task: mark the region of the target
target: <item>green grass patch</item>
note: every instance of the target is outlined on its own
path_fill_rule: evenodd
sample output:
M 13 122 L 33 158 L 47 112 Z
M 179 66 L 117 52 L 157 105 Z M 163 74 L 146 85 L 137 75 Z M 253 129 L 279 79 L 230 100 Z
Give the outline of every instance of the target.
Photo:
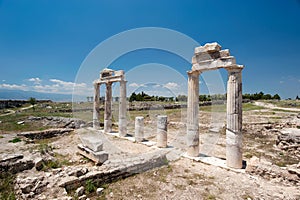
M 85 190 L 86 194 L 89 194 L 95 192 L 97 188 L 96 187 L 94 183 L 94 182 L 90 179 L 86 181 L 85 186 Z
M 243 103 L 242 106 L 243 111 L 260 110 L 265 108 L 264 107 L 255 105 L 252 103 Z
M 17 137 L 13 139 L 8 141 L 8 142 L 13 143 L 17 143 L 23 141 L 19 138 Z
M 0 199 L 3 200 L 14 200 L 16 199 L 14 189 L 15 175 L 12 174 L 7 172 L 0 172 Z

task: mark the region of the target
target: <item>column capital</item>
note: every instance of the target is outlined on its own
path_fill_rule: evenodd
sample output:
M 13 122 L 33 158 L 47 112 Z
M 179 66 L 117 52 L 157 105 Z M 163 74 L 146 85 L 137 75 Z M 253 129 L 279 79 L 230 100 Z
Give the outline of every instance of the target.
M 191 70 L 192 71 L 187 71 L 187 74 L 190 76 L 194 76 L 192 75 L 197 76 L 198 76 L 203 72 L 199 70 L 195 71 Z
M 100 83 L 99 83 L 96 79 L 93 83 L 94 87 L 96 87 L 97 86 L 102 84 Z
M 244 66 L 245 65 L 234 65 L 230 66 L 224 68 L 229 72 L 239 72 L 243 70 Z

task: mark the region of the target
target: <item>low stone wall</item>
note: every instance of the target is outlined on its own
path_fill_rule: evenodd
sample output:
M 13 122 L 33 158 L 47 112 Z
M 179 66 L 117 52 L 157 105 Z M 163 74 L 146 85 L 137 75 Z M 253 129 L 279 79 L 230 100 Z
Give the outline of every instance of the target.
M 51 129 L 40 131 L 34 131 L 18 133 L 17 135 L 23 137 L 25 137 L 31 139 L 40 139 L 51 138 L 56 136 L 61 135 L 65 133 L 69 133 L 69 132 L 73 131 L 73 129 L 65 128 L 61 129 Z
M 0 173 L 9 172 L 14 174 L 25 170 L 31 169 L 34 167 L 34 163 L 33 160 L 27 159 L 26 160 L 22 154 L 14 154 L 12 155 L 2 155 L 0 161 Z
M 150 154 L 137 157 L 110 161 L 107 162 L 103 170 L 99 170 L 91 171 L 84 175 L 79 177 L 71 176 L 73 177 L 68 177 L 59 184 L 60 187 L 64 187 L 68 191 L 73 190 L 81 186 L 85 186 L 87 180 L 92 180 L 96 186 L 100 186 L 106 183 L 110 183 L 119 179 L 125 178 L 138 173 L 144 172 L 151 169 L 162 166 L 168 164 L 167 159 L 165 154 Z

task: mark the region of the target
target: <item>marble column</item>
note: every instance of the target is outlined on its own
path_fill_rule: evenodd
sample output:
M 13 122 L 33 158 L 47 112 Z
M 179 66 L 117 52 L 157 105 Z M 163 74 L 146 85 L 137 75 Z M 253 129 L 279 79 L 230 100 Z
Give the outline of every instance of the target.
M 242 89 L 241 72 L 244 67 L 235 66 L 237 67 L 232 67 L 227 69 L 228 73 L 227 94 L 227 119 L 226 140 L 226 163 L 228 167 L 237 168 L 242 168 Z
M 159 115 L 157 118 L 157 147 L 164 148 L 168 147 L 167 146 L 167 124 L 168 124 L 167 120 L 167 116 L 165 115 Z
M 138 142 L 142 142 L 144 138 L 144 117 L 136 117 L 135 120 L 135 141 Z
M 188 72 L 188 95 L 187 116 L 187 144 L 188 148 L 187 151 L 187 155 L 190 156 L 195 157 L 199 155 L 199 121 L 198 117 L 199 109 L 199 77 L 200 73 L 196 71 L 192 72 Z
M 98 129 L 100 128 L 100 84 L 96 83 L 94 83 L 94 96 L 93 113 L 93 128 Z
M 112 83 L 110 82 L 108 83 L 106 83 L 106 90 L 105 105 L 104 122 L 104 132 L 106 132 L 108 133 L 112 131 Z
M 119 136 L 126 136 L 127 132 L 127 128 L 126 111 L 126 81 L 120 81 L 120 91 L 119 108 Z

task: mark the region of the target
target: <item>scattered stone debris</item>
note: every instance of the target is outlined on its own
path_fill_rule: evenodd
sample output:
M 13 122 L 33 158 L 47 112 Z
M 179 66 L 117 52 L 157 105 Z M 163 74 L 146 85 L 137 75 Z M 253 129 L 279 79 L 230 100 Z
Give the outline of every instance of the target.
M 287 168 L 281 167 L 278 166 L 264 160 L 260 160 L 260 159 L 254 156 L 250 160 L 247 164 L 246 171 L 247 173 L 261 176 L 262 177 L 277 183 L 282 183 L 289 186 L 291 185 L 295 185 L 300 186 L 300 169 L 296 167 L 298 166 L 296 165 L 292 165 Z
M 280 135 L 278 135 L 276 143 L 278 147 L 282 150 L 287 151 L 292 154 L 296 156 L 300 159 L 300 129 L 292 128 L 285 128 L 280 131 Z

